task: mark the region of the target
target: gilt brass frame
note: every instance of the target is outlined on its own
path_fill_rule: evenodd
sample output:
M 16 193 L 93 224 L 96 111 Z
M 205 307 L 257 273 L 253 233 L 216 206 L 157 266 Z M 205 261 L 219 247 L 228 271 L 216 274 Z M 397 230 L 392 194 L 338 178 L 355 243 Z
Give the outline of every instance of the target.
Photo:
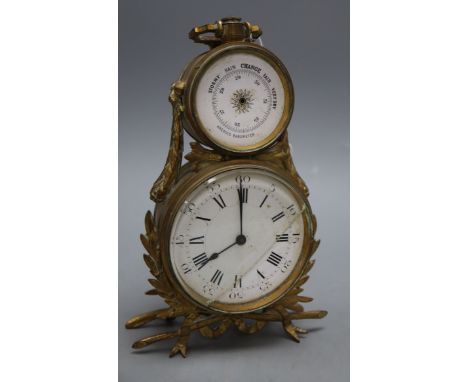
M 294 105 L 294 91 L 291 78 L 286 68 L 277 56 L 265 48 L 250 42 L 233 42 L 223 44 L 212 49 L 193 60 L 188 66 L 182 75 L 180 79 L 184 84 L 184 91 L 182 102 L 184 107 L 183 120 L 184 127 L 191 136 L 204 144 L 225 154 L 232 154 L 240 156 L 247 156 L 264 150 L 275 143 L 288 126 L 292 116 Z M 271 134 L 255 145 L 244 146 L 236 145 L 234 146 L 224 145 L 212 139 L 206 132 L 206 128 L 201 121 L 196 111 L 196 92 L 200 79 L 209 67 L 217 60 L 223 56 L 232 53 L 248 53 L 260 57 L 269 63 L 277 73 L 283 86 L 285 99 L 284 109 L 281 118 L 276 127 Z
M 306 197 L 298 188 L 293 186 L 294 181 L 287 173 L 276 165 L 263 161 L 248 159 L 231 160 L 228 164 L 222 162 L 212 163 L 198 171 L 190 171 L 179 181 L 160 208 L 157 218 L 157 225 L 160 229 L 161 240 L 160 247 L 162 262 L 165 271 L 173 288 L 202 310 L 227 314 L 240 314 L 259 310 L 277 301 L 289 291 L 302 273 L 305 264 L 310 256 L 313 242 L 314 242 L 313 233 L 316 229 L 312 211 Z M 267 173 L 277 178 L 287 187 L 298 203 L 303 208 L 304 234 L 303 243 L 300 256 L 292 271 L 282 284 L 267 294 L 255 300 L 243 303 L 230 304 L 226 303 L 214 303 L 209 306 L 203 304 L 188 293 L 180 283 L 172 266 L 170 251 L 171 231 L 175 218 L 189 195 L 206 181 L 223 173 L 243 169 L 249 170 L 254 169 Z
M 184 358 L 187 353 L 187 345 L 191 333 L 196 332 L 207 338 L 215 338 L 221 335 L 231 326 L 243 333 L 252 334 L 262 330 L 268 322 L 280 322 L 285 332 L 296 342 L 300 341 L 300 335 L 308 331 L 293 325 L 292 320 L 320 319 L 328 315 L 326 310 L 305 310 L 302 304 L 313 301 L 312 297 L 302 296 L 303 287 L 315 262 L 312 258 L 320 243 L 314 238 L 317 225 L 307 200 L 309 193 L 308 187 L 298 173 L 292 158 L 286 129 L 292 114 L 294 98 L 292 85 L 288 72 L 279 59 L 266 49 L 249 42 L 226 42 L 235 39 L 257 38 L 261 33 L 260 27 L 244 23 L 242 29 L 238 24 L 241 20 L 237 18 L 221 19 L 217 24 L 194 28 L 190 35 L 195 41 L 217 47 L 197 57 L 189 64 L 181 78 L 172 84 L 169 96 L 173 117 L 169 150 L 164 168 L 151 188 L 150 197 L 155 203 L 155 213 L 147 212 L 145 216 L 145 233 L 139 236 L 146 251 L 143 257 L 151 275 L 148 280 L 152 287 L 146 294 L 161 297 L 168 307 L 140 314 L 129 319 L 126 324 L 127 329 L 139 328 L 157 319 L 170 320 L 181 317 L 182 321 L 176 330 L 160 332 L 140 339 L 133 344 L 133 348 L 139 349 L 166 339 L 178 339 L 170 351 L 170 357 L 180 353 Z M 258 168 L 272 173 L 286 184 L 298 200 L 305 206 L 304 235 L 302 252 L 295 267 L 283 285 L 257 300 L 248 303 L 240 309 L 229 310 L 224 306 L 205 307 L 196 302 L 183 290 L 176 277 L 169 258 L 170 232 L 175 215 L 181 204 L 193 189 L 215 174 L 246 166 L 250 168 Z M 222 147 L 209 140 L 193 112 L 193 92 L 203 70 L 215 59 L 231 50 L 255 52 L 280 69 L 287 98 L 283 117 L 274 134 L 268 140 L 246 150 Z M 185 157 L 189 162 L 182 166 L 184 146 L 183 127 L 198 142 L 190 142 L 191 150 Z M 198 36 L 209 32 L 215 32 L 215 36 Z M 203 147 L 200 143 L 215 149 L 211 150 Z M 248 159 L 239 157 L 249 155 Z

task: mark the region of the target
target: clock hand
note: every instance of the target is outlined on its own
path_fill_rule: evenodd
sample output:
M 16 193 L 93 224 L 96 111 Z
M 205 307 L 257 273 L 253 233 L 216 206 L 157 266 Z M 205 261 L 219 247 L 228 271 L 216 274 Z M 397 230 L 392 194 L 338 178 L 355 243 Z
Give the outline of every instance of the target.
M 244 236 L 243 233 L 243 209 L 244 199 L 242 182 L 242 178 L 240 175 L 240 183 L 238 191 L 239 200 L 240 216 L 240 236 Z
M 236 237 L 236 241 L 223 249 L 224 250 L 218 251 L 220 252 L 215 252 L 208 257 L 208 261 L 211 261 L 216 259 L 222 253 L 226 251 L 235 245 L 244 245 L 246 242 L 246 238 L 245 236 L 241 234 Z
M 232 247 L 237 244 L 238 244 L 238 240 L 236 238 L 236 241 L 228 246 L 222 250 L 218 252 L 215 252 L 208 257 L 208 261 L 211 261 L 217 259 L 219 255 Z

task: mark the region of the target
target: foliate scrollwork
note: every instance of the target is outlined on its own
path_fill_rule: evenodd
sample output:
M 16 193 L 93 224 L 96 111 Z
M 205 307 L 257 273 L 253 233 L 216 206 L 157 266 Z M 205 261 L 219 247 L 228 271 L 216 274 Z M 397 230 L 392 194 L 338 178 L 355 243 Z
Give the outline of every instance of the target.
M 285 168 L 293 178 L 296 182 L 298 186 L 303 192 L 305 196 L 309 196 L 309 190 L 306 184 L 303 180 L 298 173 L 293 161 L 290 149 L 287 130 L 283 135 L 282 139 L 280 140 L 279 144 L 284 153 L 284 157 L 282 158 L 283 164 Z
M 181 118 L 183 111 L 183 107 L 181 98 L 184 87 L 184 83 L 180 81 L 177 81 L 172 84 L 170 93 L 169 100 L 172 105 L 173 113 L 173 119 L 171 132 L 170 145 L 165 165 L 160 175 L 153 185 L 150 192 L 150 199 L 157 203 L 162 202 L 167 194 L 171 186 L 177 177 L 181 166 L 183 151 L 183 128 Z
M 287 132 L 286 131 L 278 141 L 278 142 L 268 149 L 254 156 L 254 160 L 279 162 L 285 170 L 289 173 L 296 184 L 301 190 L 305 196 L 309 196 L 309 190 L 303 179 L 299 175 L 292 158 Z M 203 162 L 218 162 L 236 159 L 236 157 L 221 154 L 213 150 L 205 148 L 197 142 L 190 142 L 191 150 L 185 157 L 189 162 L 196 164 Z
M 183 321 L 177 330 L 157 334 L 140 339 L 133 344 L 133 348 L 139 349 L 163 340 L 176 338 L 176 343 L 171 350 L 170 357 L 180 353 L 184 358 L 187 353 L 187 345 L 189 337 L 192 332 L 199 331 L 204 337 L 213 338 L 220 336 L 232 325 L 241 332 L 251 334 L 258 332 L 270 321 L 278 321 L 282 323 L 284 329 L 295 341 L 299 341 L 299 334 L 305 333 L 306 331 L 293 325 L 292 320 L 311 319 L 318 319 L 326 316 L 327 311 L 304 311 L 301 303 L 309 302 L 313 299 L 299 294 L 304 290 L 300 287 L 309 279 L 308 273 L 315 262 L 310 258 L 317 249 L 319 242 L 314 240 L 310 253 L 309 259 L 304 269 L 302 275 L 288 293 L 270 307 L 262 311 L 249 313 L 230 314 L 214 313 L 208 313 L 199 309 L 172 288 L 168 278 L 163 269 L 158 237 L 152 214 L 149 210 L 145 217 L 145 223 L 146 233 L 141 235 L 142 243 L 148 253 L 144 255 L 144 259 L 153 277 L 148 280 L 153 289 L 149 290 L 147 294 L 161 296 L 169 308 L 148 312 L 134 317 L 127 321 L 126 327 L 129 329 L 138 328 L 152 321 L 159 319 L 170 319 L 182 316 Z M 314 219 L 313 226 L 317 227 Z M 249 324 L 247 320 L 254 321 Z
M 217 326 L 206 326 L 202 328 L 199 329 L 200 334 L 205 337 L 210 338 L 215 338 L 221 335 L 230 327 L 232 319 L 226 318 L 218 324 L 214 324 Z
M 224 160 L 228 160 L 228 157 L 218 153 L 213 150 L 207 149 L 197 142 L 190 142 L 191 151 L 185 155 L 185 159 L 191 163 L 204 162 L 219 162 Z

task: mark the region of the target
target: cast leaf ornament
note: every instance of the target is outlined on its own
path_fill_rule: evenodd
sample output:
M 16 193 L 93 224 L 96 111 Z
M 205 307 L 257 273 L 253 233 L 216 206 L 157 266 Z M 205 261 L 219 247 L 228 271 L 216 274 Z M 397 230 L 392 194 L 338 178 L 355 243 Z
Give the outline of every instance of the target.
M 171 131 L 171 142 L 165 165 L 160 175 L 154 184 L 150 192 L 150 199 L 157 203 L 163 201 L 171 185 L 174 183 L 179 171 L 181 165 L 183 149 L 183 129 L 181 119 L 183 108 L 181 100 L 181 96 L 184 86 L 183 82 L 177 80 L 171 87 L 169 99 L 173 109 L 173 123 Z
M 264 328 L 267 322 L 272 321 L 281 322 L 286 333 L 296 342 L 300 341 L 299 335 L 308 331 L 296 326 L 291 321 L 305 319 L 317 319 L 325 317 L 327 312 L 322 310 L 310 311 L 305 311 L 301 303 L 312 302 L 312 298 L 301 295 L 303 291 L 302 285 L 309 279 L 308 273 L 313 267 L 315 260 L 310 259 L 318 247 L 319 241 L 313 240 L 308 260 L 302 274 L 292 288 L 280 299 L 272 305 L 258 312 L 238 314 L 211 314 L 207 316 L 206 312 L 196 307 L 181 294 L 172 288 L 169 280 L 163 269 L 158 236 L 152 213 L 148 211 L 145 217 L 145 225 L 146 233 L 141 235 L 141 241 L 147 252 L 143 257 L 153 277 L 148 280 L 152 288 L 145 293 L 149 295 L 159 295 L 167 304 L 168 308 L 151 311 L 137 316 L 129 320 L 125 326 L 129 329 L 137 328 L 157 319 L 173 319 L 179 317 L 184 319 L 178 330 L 161 333 L 143 338 L 133 343 L 133 348 L 140 349 L 160 341 L 170 339 L 176 339 L 176 344 L 171 348 L 170 357 L 180 353 L 184 358 L 187 353 L 187 345 L 189 337 L 192 332 L 197 331 L 204 337 L 213 338 L 220 336 L 232 325 L 242 333 L 253 334 Z M 314 236 L 316 227 L 315 215 L 313 218 Z M 247 320 L 254 321 L 250 324 Z
M 257 154 L 255 158 L 256 160 L 277 163 L 290 174 L 296 184 L 305 196 L 309 196 L 309 190 L 303 179 L 299 175 L 292 159 L 287 131 L 285 132 L 276 144 L 264 152 Z M 205 148 L 197 142 L 190 142 L 191 152 L 185 155 L 185 159 L 197 166 L 203 163 L 210 162 L 228 161 L 235 159 L 234 157 L 227 155 L 220 154 L 212 150 Z

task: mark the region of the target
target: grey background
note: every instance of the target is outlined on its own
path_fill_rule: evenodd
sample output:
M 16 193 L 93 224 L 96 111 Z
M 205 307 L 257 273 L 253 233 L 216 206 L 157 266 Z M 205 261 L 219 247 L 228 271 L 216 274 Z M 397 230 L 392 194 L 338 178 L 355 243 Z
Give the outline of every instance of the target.
M 349 4 L 347 0 L 295 1 L 180 1 L 120 0 L 119 5 L 119 376 L 120 382 L 171 381 L 261 381 L 293 381 L 340 382 L 349 380 Z M 164 323 L 136 330 L 125 330 L 124 323 L 132 315 L 163 307 L 160 297 L 146 296 L 148 272 L 142 258 L 143 249 L 138 238 L 143 229 L 144 213 L 153 206 L 148 197 L 149 189 L 163 167 L 169 142 L 171 111 L 167 98 L 170 83 L 178 77 L 186 62 L 207 48 L 189 41 L 187 34 L 192 27 L 214 21 L 225 16 L 239 16 L 262 27 L 264 45 L 280 57 L 290 72 L 295 86 L 296 101 L 294 114 L 289 128 L 294 160 L 299 171 L 311 189 L 310 203 L 318 219 L 318 236 L 322 242 L 315 256 L 317 261 L 306 287 L 306 294 L 316 299 L 307 305 L 307 309 L 326 309 L 330 314 L 323 320 L 297 322 L 301 326 L 312 330 L 298 345 L 284 336 L 280 324 L 271 324 L 261 333 L 249 336 L 230 331 L 216 340 L 208 340 L 194 334 L 191 339 L 188 359 L 167 357 L 173 342 L 165 341 L 139 352 L 134 352 L 130 346 L 135 340 L 163 329 Z

